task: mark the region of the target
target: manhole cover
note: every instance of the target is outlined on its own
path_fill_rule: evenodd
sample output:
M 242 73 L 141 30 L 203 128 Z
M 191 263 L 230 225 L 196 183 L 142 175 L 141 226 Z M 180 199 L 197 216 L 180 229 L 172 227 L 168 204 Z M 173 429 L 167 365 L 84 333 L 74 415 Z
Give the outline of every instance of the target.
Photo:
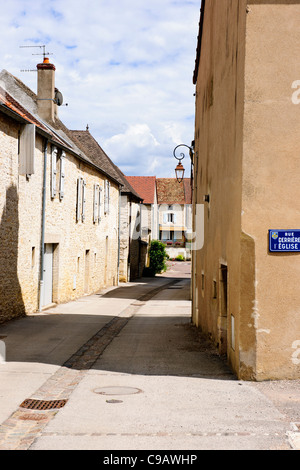
M 67 400 L 50 400 L 50 401 L 34 399 L 25 399 L 20 406 L 22 408 L 38 410 L 45 410 L 61 408 L 66 404 Z
M 109 387 L 104 387 L 95 389 L 94 392 L 95 393 L 103 395 L 128 395 L 140 393 L 142 392 L 140 389 L 131 387 L 111 386 Z

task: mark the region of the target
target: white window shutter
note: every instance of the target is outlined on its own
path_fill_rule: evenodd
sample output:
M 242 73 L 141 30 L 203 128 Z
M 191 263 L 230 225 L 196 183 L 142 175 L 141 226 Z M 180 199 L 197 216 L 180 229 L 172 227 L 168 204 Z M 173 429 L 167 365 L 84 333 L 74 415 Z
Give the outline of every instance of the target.
M 105 184 L 104 191 L 105 191 L 104 196 L 104 213 L 106 214 L 108 211 L 108 180 L 105 180 Z
M 173 215 L 173 221 L 175 225 L 177 221 L 177 215 L 175 212 Z
M 19 175 L 30 175 L 34 174 L 34 164 L 35 142 L 35 124 L 26 124 L 22 130 L 20 136 L 20 144 L 19 167 Z
M 165 213 L 163 216 L 163 222 L 164 224 L 167 223 L 168 219 L 168 214 Z
M 82 182 L 82 222 L 86 221 L 85 220 L 85 216 L 86 196 L 86 182 L 84 179 Z
M 60 158 L 61 163 L 60 176 L 60 199 L 63 199 L 64 195 L 65 176 L 65 172 L 66 156 L 65 152 L 63 151 L 61 155 L 61 160 Z
M 55 198 L 56 194 L 56 184 L 57 164 L 57 149 L 55 146 L 52 150 L 51 157 L 51 197 L 54 198 Z
M 101 219 L 101 199 L 102 189 L 99 185 L 98 200 L 98 223 L 100 223 Z
M 97 221 L 98 215 L 98 211 L 99 195 L 98 197 L 99 190 L 99 186 L 96 184 L 94 184 L 94 198 L 93 215 L 93 222 L 96 223 Z
M 108 190 L 108 194 L 107 209 L 107 213 L 111 212 L 110 211 L 110 183 L 111 182 L 107 181 Z
M 76 215 L 76 219 L 77 223 L 80 219 L 81 207 L 81 195 L 82 179 L 80 178 L 78 178 L 77 183 L 77 200 Z

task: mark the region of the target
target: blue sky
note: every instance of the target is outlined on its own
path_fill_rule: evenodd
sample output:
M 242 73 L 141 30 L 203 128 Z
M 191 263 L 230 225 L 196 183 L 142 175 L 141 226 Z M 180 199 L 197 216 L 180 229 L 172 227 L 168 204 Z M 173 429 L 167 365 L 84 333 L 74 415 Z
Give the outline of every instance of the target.
M 87 3 L 80 0 L 0 0 L 1 7 L 0 32 L 0 70 L 5 69 L 17 76 L 36 92 L 36 72 L 20 72 L 24 69 L 35 69 L 38 62 L 42 61 L 42 56 L 34 55 L 43 52 L 40 48 L 19 48 L 24 45 L 32 46 L 46 45 L 50 61 L 56 65 L 56 85 L 61 91 L 68 106 L 59 108 L 60 119 L 71 129 L 85 129 L 88 123 L 90 131 L 114 162 L 128 175 L 155 175 L 159 177 L 173 177 L 176 164 L 172 150 L 180 143 L 190 144 L 194 137 L 194 126 L 195 90 L 192 80 L 195 61 L 201 0 L 91 0 Z M 188 154 L 183 164 L 189 169 Z

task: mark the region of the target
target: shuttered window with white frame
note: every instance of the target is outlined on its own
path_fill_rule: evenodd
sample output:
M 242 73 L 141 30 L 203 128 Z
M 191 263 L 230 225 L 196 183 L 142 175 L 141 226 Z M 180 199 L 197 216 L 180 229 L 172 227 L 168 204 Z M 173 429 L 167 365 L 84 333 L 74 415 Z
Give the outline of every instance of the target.
M 20 133 L 19 142 L 19 175 L 32 175 L 35 171 L 34 164 L 35 142 L 36 128 L 34 124 L 25 124 Z
M 98 184 L 94 184 L 94 190 L 93 213 L 93 222 L 96 223 L 98 219 L 98 213 L 99 195 L 99 186 Z
M 51 198 L 55 198 L 57 189 L 56 187 L 57 167 L 57 157 L 58 151 L 56 147 L 53 147 L 51 153 Z
M 77 194 L 76 213 L 76 221 L 79 222 L 81 213 L 82 192 L 82 178 L 78 178 L 77 181 Z
M 86 202 L 86 182 L 83 178 L 82 183 L 82 215 L 81 213 L 82 218 L 82 222 L 86 221 L 85 220 Z
M 105 186 L 104 203 L 104 213 L 107 214 L 109 213 L 110 199 L 110 182 L 107 180 L 105 180 Z
M 64 151 L 62 151 L 60 159 L 60 191 L 59 189 L 60 200 L 62 200 L 64 196 L 65 178 L 65 173 L 66 159 L 66 155 Z
M 101 218 L 101 211 L 102 195 L 102 189 L 99 185 L 98 201 L 98 224 L 100 224 Z

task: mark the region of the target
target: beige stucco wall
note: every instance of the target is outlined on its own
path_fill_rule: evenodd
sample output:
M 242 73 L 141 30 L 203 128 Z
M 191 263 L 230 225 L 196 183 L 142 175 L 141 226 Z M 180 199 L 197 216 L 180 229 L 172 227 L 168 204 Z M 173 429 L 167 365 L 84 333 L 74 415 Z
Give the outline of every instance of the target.
M 232 367 L 238 374 L 239 364 L 239 338 L 240 286 L 241 282 L 240 273 L 241 203 L 242 170 L 243 114 L 244 59 L 246 2 L 242 1 L 236 2 L 224 0 L 217 2 L 210 0 L 206 4 L 200 64 L 196 90 L 195 156 L 194 169 L 195 175 L 193 195 L 195 221 L 197 204 L 205 204 L 205 225 L 204 248 L 193 252 L 193 322 L 211 337 L 218 347 L 221 354 L 227 354 Z M 228 269 L 227 309 L 225 304 L 226 298 L 224 290 L 223 267 Z M 231 344 L 231 314 L 235 319 L 235 344 Z M 209 195 L 209 202 L 204 202 L 204 195 Z
M 299 183 L 299 140 L 296 134 L 300 108 L 292 100 L 294 82 L 300 79 L 298 60 L 300 49 L 300 1 L 219 1 L 207 0 L 206 4 L 201 56 L 197 85 L 195 139 L 195 178 L 194 193 L 195 203 L 202 204 L 204 195 L 209 195 L 211 201 L 205 204 L 205 240 L 203 249 L 193 253 L 193 321 L 212 337 L 219 347 L 221 353 L 226 353 L 230 364 L 239 378 L 260 380 L 300 378 L 300 323 L 299 254 L 270 254 L 268 248 L 268 229 L 300 229 Z M 224 286 L 221 265 L 226 266 L 228 275 L 227 310 L 224 314 Z
M 298 133 L 300 118 L 300 106 L 293 103 L 293 83 L 300 78 L 300 2 L 288 2 L 276 1 L 269 4 L 251 4 L 247 15 L 244 138 L 242 220 L 242 230 L 251 238 L 256 261 L 255 268 L 255 304 L 253 308 L 253 322 L 248 327 L 248 331 L 255 329 L 257 347 L 256 360 L 256 374 L 258 379 L 275 378 L 300 378 L 300 354 L 296 355 L 300 345 L 300 254 L 270 254 L 268 250 L 268 229 L 300 229 L 300 204 L 299 167 L 300 143 Z M 245 361 L 241 351 L 241 362 Z M 252 351 L 249 347 L 247 354 Z

